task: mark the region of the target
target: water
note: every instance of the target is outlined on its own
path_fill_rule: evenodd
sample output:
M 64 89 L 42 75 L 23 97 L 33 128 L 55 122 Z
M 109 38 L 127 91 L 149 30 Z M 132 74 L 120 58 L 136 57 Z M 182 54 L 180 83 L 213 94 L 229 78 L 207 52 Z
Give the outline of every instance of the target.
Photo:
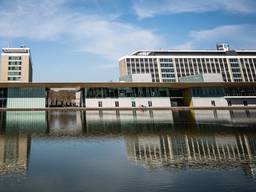
M 256 111 L 240 111 L 200 111 L 182 112 L 160 111 L 111 111 L 67 112 L 10 112 L 0 113 L 0 190 L 5 192 L 14 191 L 24 192 L 33 191 L 59 191 L 63 192 L 78 191 L 155 191 L 256 191 Z

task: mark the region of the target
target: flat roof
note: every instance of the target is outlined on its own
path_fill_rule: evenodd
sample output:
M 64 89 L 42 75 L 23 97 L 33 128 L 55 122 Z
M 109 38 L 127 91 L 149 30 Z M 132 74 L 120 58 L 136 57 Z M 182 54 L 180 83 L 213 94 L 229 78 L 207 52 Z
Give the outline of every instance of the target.
M 192 56 L 233 56 L 256 56 L 256 49 L 241 49 L 239 50 L 231 50 L 227 51 L 219 50 L 140 50 L 136 51 L 129 55 L 128 55 L 121 58 L 128 57 L 139 56 L 143 57 L 152 56 L 183 56 L 187 55 Z
M 197 88 L 209 88 L 213 87 L 228 88 L 256 88 L 256 82 L 227 82 L 212 82 L 206 83 L 208 82 L 184 83 L 142 83 L 120 82 L 92 82 L 88 83 L 84 82 L 49 82 L 45 83 L 41 82 L 35 83 L 12 83 L 8 82 L 4 83 L 5 82 L 1 83 L 0 84 L 0 88 L 77 88 L 130 88 L 134 88 L 138 87 L 147 88 L 169 88 L 176 89 Z
M 2 53 L 29 53 L 30 49 L 31 48 L 2 48 Z

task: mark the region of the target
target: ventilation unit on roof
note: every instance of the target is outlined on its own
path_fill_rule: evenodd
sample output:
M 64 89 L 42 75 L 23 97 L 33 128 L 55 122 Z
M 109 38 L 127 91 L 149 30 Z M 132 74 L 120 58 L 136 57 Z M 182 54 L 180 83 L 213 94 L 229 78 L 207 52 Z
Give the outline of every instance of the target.
M 217 50 L 225 51 L 229 51 L 230 49 L 230 47 L 228 43 L 218 43 L 217 46 Z

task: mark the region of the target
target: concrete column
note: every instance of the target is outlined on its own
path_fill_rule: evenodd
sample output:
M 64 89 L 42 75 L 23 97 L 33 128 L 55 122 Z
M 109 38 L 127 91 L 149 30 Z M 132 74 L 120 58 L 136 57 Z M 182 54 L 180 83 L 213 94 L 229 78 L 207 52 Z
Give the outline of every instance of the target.
M 252 156 L 250 147 L 248 139 L 246 135 L 244 135 L 245 144 L 248 154 L 249 159 L 252 159 Z
M 189 146 L 189 143 L 187 135 L 185 135 L 185 140 L 187 151 L 188 159 L 191 160 L 191 154 Z
M 202 139 L 201 140 L 202 147 L 204 158 L 206 158 L 206 154 L 204 146 L 204 143 Z
M 195 148 L 194 143 L 192 138 L 192 143 L 191 141 L 192 145 L 193 154 L 195 161 L 197 158 L 195 152 Z
M 209 145 L 210 144 L 206 143 L 207 151 L 209 159 L 211 159 L 211 154 L 210 150 Z
M 173 154 L 172 145 L 171 140 L 169 135 L 168 134 L 167 138 L 169 150 L 169 156 L 172 161 L 174 159 Z
M 163 144 L 164 157 L 167 162 L 167 155 L 166 151 L 165 142 L 164 136 L 161 136 L 161 137 Z
M 240 135 L 239 134 L 239 139 L 242 151 L 244 159 L 245 158 L 246 158 L 245 152 L 244 149 L 242 140 Z
M 239 148 L 237 142 L 236 143 L 236 148 L 238 157 L 241 161 L 241 158 Z
M 220 150 L 218 145 L 216 143 L 217 151 L 219 159 L 221 159 Z
M 215 162 L 217 160 L 216 155 L 216 153 L 215 148 L 213 144 L 211 144 L 212 149 Z

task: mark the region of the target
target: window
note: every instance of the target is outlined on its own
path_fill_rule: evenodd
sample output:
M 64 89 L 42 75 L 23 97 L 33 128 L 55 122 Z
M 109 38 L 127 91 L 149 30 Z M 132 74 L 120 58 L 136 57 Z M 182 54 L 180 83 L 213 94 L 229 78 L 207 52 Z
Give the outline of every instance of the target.
M 115 101 L 115 107 L 119 107 L 119 101 Z
M 21 56 L 9 56 L 9 60 L 21 60 Z
M 244 106 L 248 106 L 248 104 L 247 100 L 244 100 L 243 102 Z
M 8 77 L 8 80 L 11 81 L 18 81 L 22 78 L 20 77 Z
M 136 105 L 135 101 L 132 101 L 132 107 L 136 107 Z
M 102 105 L 102 101 L 99 101 L 98 103 L 98 107 L 102 108 L 100 107 L 104 106 Z

